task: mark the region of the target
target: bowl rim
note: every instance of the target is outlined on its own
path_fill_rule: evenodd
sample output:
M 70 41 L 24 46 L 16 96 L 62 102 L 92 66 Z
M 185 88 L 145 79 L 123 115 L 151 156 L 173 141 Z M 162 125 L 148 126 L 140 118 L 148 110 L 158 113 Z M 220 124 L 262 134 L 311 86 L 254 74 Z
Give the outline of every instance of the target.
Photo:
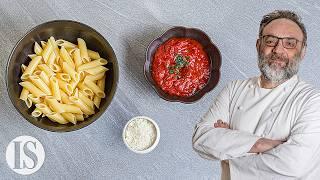
M 88 126 L 93 123 L 101 117 L 112 103 L 112 100 L 115 96 L 118 88 L 119 74 L 119 66 L 117 60 L 116 55 L 111 45 L 110 44 L 103 35 L 96 30 L 90 26 L 84 23 L 78 21 L 72 20 L 62 19 L 60 20 L 53 20 L 44 22 L 37 25 L 29 29 L 15 44 L 11 51 L 9 56 L 7 60 L 5 74 L 6 91 L 10 100 L 12 104 L 22 117 L 30 123 L 39 128 L 47 131 L 59 133 L 70 132 L 82 129 Z M 81 126 L 68 128 L 60 129 L 56 129 L 46 128 L 35 123 L 31 121 L 22 114 L 16 105 L 13 101 L 13 98 L 9 92 L 9 78 L 8 80 L 9 65 L 11 61 L 14 52 L 23 39 L 36 29 L 42 26 L 53 23 L 64 23 L 62 22 L 69 23 L 73 23 L 78 24 L 87 28 L 91 30 L 98 35 L 103 38 L 103 42 L 104 40 L 111 48 L 112 53 L 113 53 L 116 60 L 113 62 L 114 66 L 114 77 L 115 79 L 113 87 L 110 92 L 110 96 L 112 96 L 112 98 L 109 103 L 106 104 L 106 109 L 91 122 L 87 124 L 85 124 Z
M 145 54 L 145 61 L 143 69 L 144 76 L 147 81 L 152 87 L 159 97 L 167 101 L 172 102 L 177 102 L 186 104 L 190 104 L 195 103 L 201 100 L 205 96 L 218 85 L 221 74 L 221 65 L 222 61 L 221 60 L 222 58 L 220 50 L 218 48 L 208 35 L 202 30 L 198 28 L 179 26 L 172 26 L 172 27 L 168 29 L 164 32 L 152 40 L 148 45 Z M 216 52 L 220 59 L 220 61 L 217 68 L 215 68 L 217 71 L 218 81 L 216 84 L 211 90 L 205 91 L 203 95 L 193 101 L 185 101 L 180 98 L 172 99 L 169 98 L 162 95 L 159 91 L 161 91 L 166 94 L 164 91 L 159 88 L 156 87 L 156 84 L 153 84 L 154 80 L 150 80 L 148 76 L 147 75 L 147 69 L 150 69 L 150 65 L 148 68 L 147 65 L 149 61 L 151 65 L 154 58 L 150 57 L 150 60 L 148 60 L 148 56 L 149 50 L 152 44 L 156 41 L 160 39 L 166 34 L 169 32 L 174 30 L 175 29 L 181 29 L 194 31 L 200 33 L 205 36 L 208 41 L 211 45 L 213 45 L 216 50 Z M 191 97 L 195 95 L 202 90 L 208 85 L 210 78 L 207 83 L 203 88 L 199 90 L 194 94 Z M 210 63 L 211 67 L 212 63 Z
M 136 116 L 132 118 L 131 118 L 125 125 L 122 132 L 122 138 L 124 143 L 127 148 L 133 152 L 137 153 L 138 154 L 145 154 L 150 152 L 154 150 L 158 144 L 160 140 L 160 129 L 158 125 L 154 120 L 149 117 L 145 116 Z M 156 138 L 154 142 L 151 146 L 146 149 L 141 151 L 137 150 L 134 149 L 129 146 L 125 139 L 125 133 L 128 125 L 132 122 L 140 118 L 145 119 L 151 122 L 154 126 L 156 130 Z

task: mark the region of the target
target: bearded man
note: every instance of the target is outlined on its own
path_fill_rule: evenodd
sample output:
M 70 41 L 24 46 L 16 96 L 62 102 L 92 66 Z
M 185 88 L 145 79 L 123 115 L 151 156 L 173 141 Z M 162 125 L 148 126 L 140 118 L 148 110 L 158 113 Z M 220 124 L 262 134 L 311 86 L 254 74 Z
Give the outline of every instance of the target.
M 298 15 L 291 11 L 277 10 L 264 16 L 260 24 L 259 35 L 256 44 L 258 56 L 258 66 L 261 72 L 260 76 L 255 77 L 244 80 L 237 80 L 230 83 L 220 92 L 207 112 L 195 127 L 193 137 L 193 148 L 201 157 L 212 160 L 220 160 L 222 169 L 221 179 L 237 179 L 241 180 L 262 179 L 297 179 L 310 180 L 319 179 L 320 175 L 320 92 L 311 85 L 301 80 L 297 74 L 300 63 L 305 55 L 307 44 L 307 35 L 305 27 Z

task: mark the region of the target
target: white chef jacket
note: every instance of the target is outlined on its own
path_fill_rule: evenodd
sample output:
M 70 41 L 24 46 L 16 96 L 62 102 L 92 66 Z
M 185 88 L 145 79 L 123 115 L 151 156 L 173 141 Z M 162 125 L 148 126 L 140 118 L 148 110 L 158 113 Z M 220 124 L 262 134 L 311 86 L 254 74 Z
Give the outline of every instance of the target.
M 273 179 L 279 180 L 286 179 L 292 179 L 315 180 L 320 179 L 320 92 L 310 85 L 303 81 L 296 75 L 273 89 L 260 88 L 260 77 L 255 77 L 245 80 L 239 80 L 229 83 L 216 98 L 209 110 L 202 118 L 200 122 L 196 125 L 193 136 L 193 148 L 201 157 L 212 160 L 221 160 L 222 173 L 221 179 L 251 180 L 264 179 L 268 180 Z M 264 153 L 247 153 L 255 143 L 261 137 L 277 140 L 286 140 L 286 142 Z M 231 129 L 221 128 L 214 128 L 213 124 L 219 119 L 230 124 Z

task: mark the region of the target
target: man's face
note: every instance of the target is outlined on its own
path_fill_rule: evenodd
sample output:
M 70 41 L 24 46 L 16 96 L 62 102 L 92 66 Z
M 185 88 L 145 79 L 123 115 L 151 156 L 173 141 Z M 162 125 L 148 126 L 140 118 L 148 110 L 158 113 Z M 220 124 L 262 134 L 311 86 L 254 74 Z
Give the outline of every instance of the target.
M 258 62 L 259 68 L 262 74 L 266 79 L 275 83 L 282 82 L 290 78 L 298 72 L 299 64 L 305 53 L 305 48 L 302 42 L 303 38 L 303 34 L 301 30 L 297 24 L 290 20 L 286 19 L 277 19 L 272 21 L 263 29 L 262 36 L 257 40 Z

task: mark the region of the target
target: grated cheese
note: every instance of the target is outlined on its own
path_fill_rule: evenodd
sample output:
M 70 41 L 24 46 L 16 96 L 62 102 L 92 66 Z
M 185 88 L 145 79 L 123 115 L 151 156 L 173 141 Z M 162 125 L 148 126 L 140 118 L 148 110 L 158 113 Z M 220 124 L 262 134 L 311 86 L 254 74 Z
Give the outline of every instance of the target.
M 138 118 L 129 123 L 126 129 L 125 134 L 125 139 L 127 143 L 132 149 L 137 150 L 139 151 L 144 150 L 152 146 L 155 141 L 156 137 L 156 131 L 155 127 L 152 122 L 146 119 L 142 118 Z

